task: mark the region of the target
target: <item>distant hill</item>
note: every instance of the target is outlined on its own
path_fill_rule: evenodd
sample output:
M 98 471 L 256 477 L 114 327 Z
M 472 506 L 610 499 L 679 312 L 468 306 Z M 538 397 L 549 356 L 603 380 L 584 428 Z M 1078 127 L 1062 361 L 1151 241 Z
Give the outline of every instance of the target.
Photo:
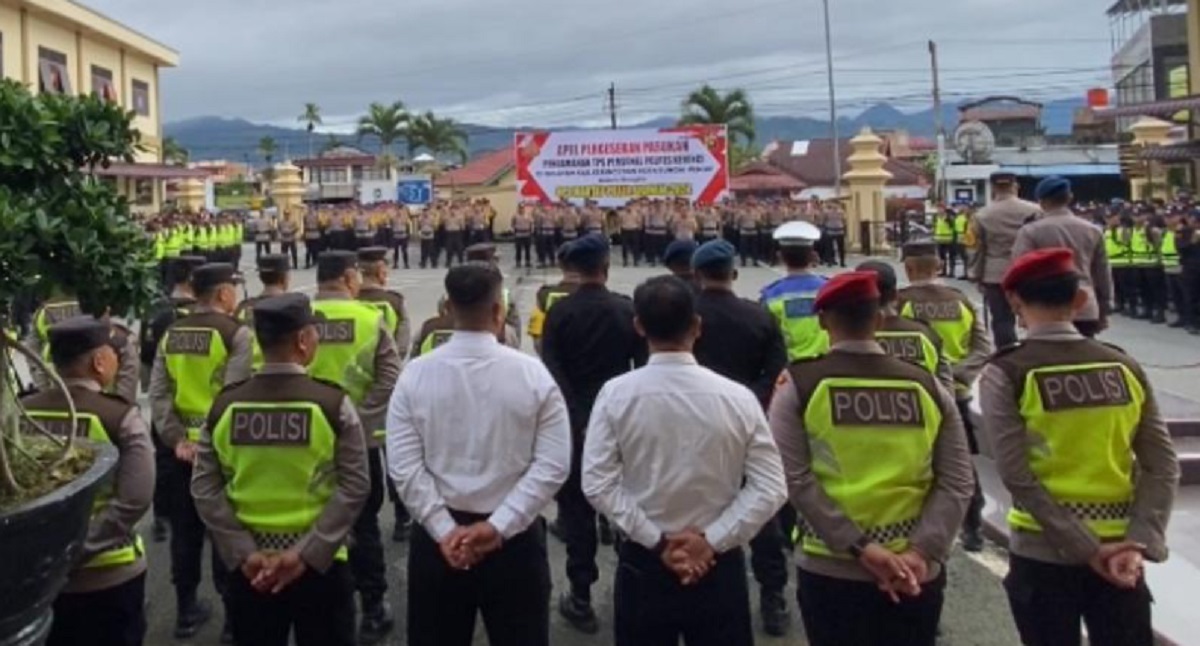
M 252 123 L 243 119 L 206 116 L 164 124 L 164 135 L 174 138 L 189 151 L 193 160 L 212 159 L 247 160 L 260 166 L 265 162 L 257 150 L 258 141 L 265 136 L 273 137 L 279 147 L 274 159 L 307 157 L 309 153 L 309 134 L 304 130 Z M 839 116 L 839 131 L 842 136 L 851 136 L 867 124 L 874 129 L 905 129 L 912 135 L 931 136 L 935 133 L 933 109 L 907 114 L 886 103 L 880 103 L 853 117 Z M 764 145 L 773 140 L 817 139 L 829 136 L 829 121 L 808 117 L 765 116 L 756 119 L 757 142 Z M 531 128 L 497 128 L 465 123 L 470 153 L 497 149 L 510 144 L 515 131 Z M 1071 98 L 1046 102 L 1042 120 L 1048 134 L 1066 134 L 1070 132 L 1074 110 L 1085 105 L 1082 99 Z M 378 147 L 369 139 L 359 143 L 353 135 L 337 135 L 338 140 L 376 153 Z M 675 124 L 674 117 L 663 116 L 629 127 L 664 127 Z M 948 129 L 957 123 L 957 106 L 943 106 L 943 119 Z M 314 152 L 319 152 L 329 139 L 329 135 L 317 133 L 312 137 Z M 403 143 L 398 143 L 396 153 L 404 153 Z

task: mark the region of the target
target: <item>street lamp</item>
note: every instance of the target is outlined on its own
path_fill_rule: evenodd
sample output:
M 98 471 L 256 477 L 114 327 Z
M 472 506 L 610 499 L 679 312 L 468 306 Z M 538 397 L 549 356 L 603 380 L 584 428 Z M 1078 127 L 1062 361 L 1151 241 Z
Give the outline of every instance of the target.
M 822 0 L 824 15 L 824 23 L 827 65 L 827 75 L 830 111 L 831 133 L 833 148 L 833 157 L 835 185 L 835 197 L 840 197 L 841 189 L 841 166 L 839 132 L 836 105 L 832 50 L 832 44 L 830 18 L 829 0 Z

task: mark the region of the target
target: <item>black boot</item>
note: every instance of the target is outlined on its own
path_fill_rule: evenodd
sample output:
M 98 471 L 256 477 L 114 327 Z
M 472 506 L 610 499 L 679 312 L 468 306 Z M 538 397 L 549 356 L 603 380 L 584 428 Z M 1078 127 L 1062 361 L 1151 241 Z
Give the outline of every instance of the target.
M 212 615 L 212 606 L 207 600 L 197 600 L 195 589 L 190 591 L 177 591 L 177 614 L 174 635 L 175 639 L 188 639 L 195 636 L 199 632 L 200 628 L 210 620 Z
M 559 519 L 557 519 L 547 524 L 548 533 L 560 541 L 566 543 L 566 532 Z
M 1166 318 L 1164 313 L 1162 310 L 1158 310 L 1153 313 L 1151 319 L 1151 323 L 1156 324 L 1166 324 Z
M 359 628 L 359 639 L 360 643 L 368 646 L 379 642 L 385 638 L 392 630 L 394 623 L 390 606 L 382 598 L 363 598 L 362 603 L 362 616 Z
M 783 594 L 782 590 L 764 588 L 761 592 L 760 601 L 764 632 L 773 637 L 781 637 L 787 634 L 790 623 L 790 619 L 786 601 Z
M 1168 327 L 1175 329 L 1180 329 L 1186 327 L 1186 322 L 1182 319 L 1178 319 L 1168 324 Z
M 573 592 L 562 595 L 559 605 L 559 612 L 576 630 L 590 635 L 599 633 L 599 623 L 589 598 Z
M 162 543 L 166 541 L 168 537 L 167 521 L 164 517 L 155 516 L 153 520 L 152 531 L 152 540 L 156 543 Z

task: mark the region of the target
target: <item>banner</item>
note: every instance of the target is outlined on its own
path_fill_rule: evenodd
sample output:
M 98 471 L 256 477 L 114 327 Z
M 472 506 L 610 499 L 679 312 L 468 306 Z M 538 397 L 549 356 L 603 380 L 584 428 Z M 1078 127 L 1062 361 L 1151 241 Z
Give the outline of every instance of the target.
M 661 129 L 597 130 L 558 132 L 519 132 L 515 134 L 516 169 L 519 198 L 523 201 L 560 202 L 565 200 L 576 203 L 592 200 L 605 207 L 619 206 L 638 198 L 663 199 L 683 198 L 700 205 L 712 204 L 725 196 L 728 187 L 727 138 L 725 125 L 700 125 Z

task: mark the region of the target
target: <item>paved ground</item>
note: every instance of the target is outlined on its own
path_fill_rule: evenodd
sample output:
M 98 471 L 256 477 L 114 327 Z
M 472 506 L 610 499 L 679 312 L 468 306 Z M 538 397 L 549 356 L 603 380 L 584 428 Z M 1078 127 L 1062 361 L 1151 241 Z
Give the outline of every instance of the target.
M 1005 557 L 1000 549 L 992 547 L 981 556 L 969 556 L 956 551 L 949 566 L 950 580 L 943 621 L 943 637 L 940 643 L 946 646 L 998 646 L 1018 643 L 999 580 L 1005 569 Z M 1182 370 L 1171 367 L 1200 362 L 1200 340 L 1163 327 L 1117 320 L 1107 339 L 1124 346 L 1142 361 L 1167 367 L 1150 371 L 1156 386 L 1200 400 L 1200 369 L 1190 367 Z M 169 557 L 164 545 L 150 546 L 151 572 L 147 594 L 150 604 L 148 644 L 172 644 L 170 634 L 174 603 L 169 581 Z M 594 591 L 604 631 L 596 637 L 579 636 L 553 614 L 552 643 L 567 646 L 611 643 L 611 575 L 616 563 L 611 550 L 601 549 L 602 580 Z M 392 275 L 391 285 L 405 294 L 415 326 L 434 312 L 445 270 L 399 270 Z M 405 544 L 388 545 L 389 579 L 392 585 L 391 598 L 398 617 L 397 630 L 390 644 L 403 644 L 403 613 Z M 554 272 L 508 270 L 508 284 L 526 320 L 536 288 L 545 281 L 557 279 Z M 773 268 L 744 268 L 737 285 L 742 296 L 755 297 L 760 287 L 778 276 Z M 612 272 L 611 288 L 630 294 L 637 283 L 663 270 L 616 268 Z M 550 555 L 557 593 L 565 588 L 563 569 L 565 555 L 562 544 L 550 538 Z M 759 634 L 761 644 L 804 644 L 793 596 L 789 594 L 794 621 L 792 633 L 785 639 L 771 639 Z M 316 289 L 313 270 L 295 273 L 293 287 L 310 293 Z M 197 639 L 189 643 L 215 645 L 219 619 Z M 387 536 L 393 524 L 391 511 L 386 508 L 380 519 Z M 252 295 L 257 289 L 252 277 L 248 289 Z M 206 582 L 204 594 L 213 597 L 212 589 Z M 480 633 L 476 642 L 483 645 L 487 641 Z

